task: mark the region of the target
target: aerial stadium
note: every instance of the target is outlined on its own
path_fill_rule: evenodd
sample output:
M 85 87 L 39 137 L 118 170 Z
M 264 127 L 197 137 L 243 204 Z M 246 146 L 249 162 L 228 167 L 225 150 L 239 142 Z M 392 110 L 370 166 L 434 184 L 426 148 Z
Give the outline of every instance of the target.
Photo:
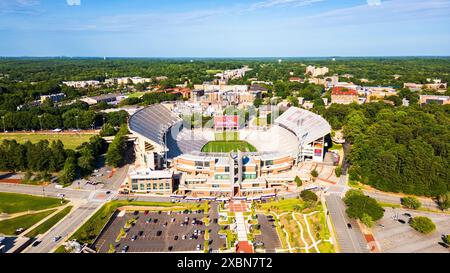
M 324 118 L 309 111 L 295 107 L 291 107 L 277 117 L 273 117 L 273 124 L 261 128 L 242 121 L 237 115 L 214 114 L 209 126 L 190 127 L 186 125 L 177 111 L 169 104 L 155 104 L 137 112 L 129 119 L 129 130 L 136 138 L 134 147 L 136 156 L 135 168 L 130 171 L 127 186 L 129 192 L 140 194 L 169 194 L 191 198 L 231 199 L 245 199 L 271 197 L 282 191 L 295 190 L 295 172 L 298 164 L 305 161 L 322 162 L 326 149 L 326 137 L 331 133 L 331 126 Z

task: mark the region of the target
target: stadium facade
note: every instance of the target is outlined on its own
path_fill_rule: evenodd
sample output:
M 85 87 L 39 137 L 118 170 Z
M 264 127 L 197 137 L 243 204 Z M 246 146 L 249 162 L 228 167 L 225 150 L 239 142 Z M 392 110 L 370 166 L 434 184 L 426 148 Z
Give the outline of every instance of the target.
M 320 116 L 303 109 L 291 107 L 276 119 L 271 129 L 263 133 L 263 140 L 249 134 L 242 140 L 247 140 L 257 148 L 259 152 L 201 153 L 202 146 L 208 142 L 207 137 L 203 137 L 185 142 L 181 136 L 194 134 L 194 131 L 182 128 L 181 118 L 164 105 L 159 104 L 150 106 L 134 114 L 129 121 L 129 129 L 135 136 L 136 168 L 140 170 L 138 174 L 129 174 L 128 185 L 129 192 L 140 193 L 152 193 L 165 194 L 169 191 L 173 191 L 178 194 L 201 197 L 227 198 L 271 196 L 281 191 L 288 191 L 295 187 L 294 181 L 296 174 L 295 169 L 297 164 L 304 161 L 323 162 L 326 146 L 325 137 L 330 133 L 331 128 L 327 121 Z M 274 143 L 279 138 L 276 134 L 270 136 L 270 132 L 282 132 L 280 139 L 289 139 L 288 143 L 282 143 L 271 150 L 267 137 Z M 206 135 L 202 130 L 196 134 Z M 162 175 L 161 170 L 165 170 L 167 175 Z M 172 131 L 176 132 L 174 137 Z

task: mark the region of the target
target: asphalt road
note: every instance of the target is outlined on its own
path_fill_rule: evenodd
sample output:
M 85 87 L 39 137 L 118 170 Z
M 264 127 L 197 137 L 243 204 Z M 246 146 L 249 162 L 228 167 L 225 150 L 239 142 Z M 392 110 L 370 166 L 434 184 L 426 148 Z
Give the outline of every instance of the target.
M 325 196 L 328 207 L 330 213 L 341 252 L 346 253 L 368 253 L 367 245 L 362 233 L 357 224 L 354 220 L 348 218 L 345 211 L 346 207 L 344 203 L 340 197 L 334 194 L 329 194 L 331 195 Z M 349 223 L 352 225 L 352 229 L 347 228 L 347 223 Z
M 41 238 L 37 239 L 42 242 L 35 247 L 30 246 L 22 252 L 24 253 L 49 253 L 67 239 L 69 235 L 77 229 L 83 222 L 91 217 L 91 215 L 104 203 L 98 202 L 89 202 L 82 205 L 77 208 L 62 221 L 54 227 Z M 57 236 L 63 237 L 56 242 L 53 242 L 53 238 Z
M 55 188 L 53 184 L 44 187 L 40 186 L 29 185 L 19 184 L 14 184 L 0 183 L 0 192 L 18 193 L 34 195 L 38 196 L 55 197 L 60 193 L 65 194 L 65 198 L 70 199 L 85 199 L 87 200 L 91 192 L 86 190 L 64 189 L 59 189 Z

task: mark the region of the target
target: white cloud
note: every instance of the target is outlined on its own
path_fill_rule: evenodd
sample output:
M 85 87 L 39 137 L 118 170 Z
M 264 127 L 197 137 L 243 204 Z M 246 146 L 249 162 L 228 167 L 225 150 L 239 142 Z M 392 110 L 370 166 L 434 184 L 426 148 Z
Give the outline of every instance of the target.
M 66 0 L 68 5 L 73 6 L 80 6 L 81 4 L 81 0 Z
M 33 14 L 39 11 L 40 0 L 0 0 L 0 13 L 6 13 L 29 14 Z
M 281 6 L 297 6 L 295 7 L 309 5 L 317 2 L 321 2 L 324 0 L 267 0 L 265 1 L 257 2 L 251 6 L 251 9 L 255 9 L 266 8 Z
M 367 0 L 367 4 L 370 6 L 380 6 L 382 2 L 380 1 L 382 0 Z

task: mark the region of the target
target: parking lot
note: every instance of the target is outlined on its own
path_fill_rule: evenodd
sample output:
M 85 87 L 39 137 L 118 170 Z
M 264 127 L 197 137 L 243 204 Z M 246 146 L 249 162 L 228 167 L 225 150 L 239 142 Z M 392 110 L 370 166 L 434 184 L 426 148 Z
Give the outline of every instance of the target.
M 264 244 L 263 247 L 264 248 L 266 253 L 274 253 L 276 248 L 281 248 L 281 243 L 275 227 L 275 222 L 273 218 L 262 214 L 258 214 L 258 223 L 260 224 L 261 228 L 261 235 L 257 235 L 255 241 L 257 242 L 261 242 Z
M 94 246 L 101 253 L 108 252 L 111 243 L 115 248 L 117 252 L 121 252 L 127 246 L 127 252 L 203 252 L 205 240 L 204 236 L 206 228 L 210 230 L 209 235 L 209 243 L 211 252 L 217 250 L 226 243 L 225 239 L 221 239 L 218 234 L 219 226 L 214 220 L 218 218 L 216 206 L 211 206 L 210 213 L 210 224 L 207 228 L 201 220 L 207 215 L 202 212 L 194 211 L 190 213 L 184 212 L 171 212 L 170 215 L 167 211 L 159 212 L 128 212 L 121 217 L 115 216 L 99 237 Z M 118 242 L 115 240 L 128 220 L 133 218 L 137 218 L 136 223 L 126 231 L 127 235 Z
M 441 237 L 442 234 L 448 234 L 450 227 L 450 216 L 445 214 L 422 212 L 400 209 L 385 208 L 386 210 L 383 218 L 377 222 L 377 224 L 373 229 L 374 235 L 380 246 L 381 252 L 394 253 L 449 253 L 449 250 L 438 244 L 442 242 Z M 422 234 L 414 230 L 408 223 L 409 217 L 404 215 L 404 213 L 409 213 L 412 217 L 421 216 L 425 216 L 431 219 L 436 224 L 436 230 L 429 234 Z M 404 223 L 394 220 L 394 216 L 395 216 L 406 223 Z

